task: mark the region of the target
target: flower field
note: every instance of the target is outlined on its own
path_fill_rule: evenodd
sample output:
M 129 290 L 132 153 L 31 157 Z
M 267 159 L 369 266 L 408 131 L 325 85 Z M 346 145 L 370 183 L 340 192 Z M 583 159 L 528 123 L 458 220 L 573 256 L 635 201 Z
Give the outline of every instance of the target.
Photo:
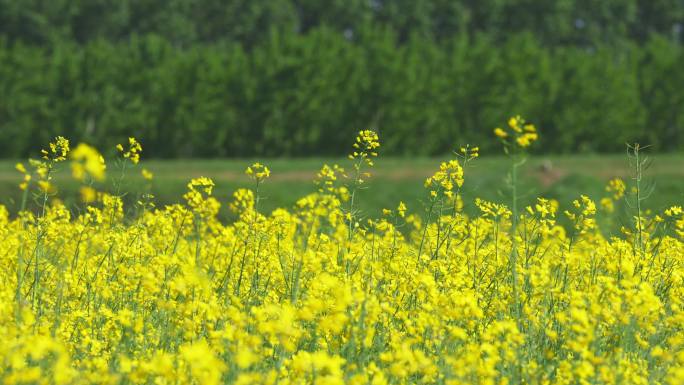
M 425 181 L 425 207 L 410 207 L 399 201 L 375 219 L 359 209 L 360 192 L 366 186 L 382 144 L 374 131 L 361 131 L 354 142 L 347 166 L 324 165 L 316 177 L 316 189 L 289 209 L 263 210 L 263 187 L 272 175 L 268 167 L 257 162 L 245 170 L 252 183 L 234 192 L 230 202 L 214 196 L 214 180 L 193 177 L 179 203 L 158 208 L 152 195 L 144 192 L 133 208 L 124 207 L 122 181 L 133 172 L 151 181 L 155 175 L 137 165 L 145 146 L 133 138 L 117 147 L 118 158 L 106 162 L 96 149 L 82 143 L 72 148 L 67 139 L 58 137 L 43 151 L 41 159 L 17 165 L 23 197 L 17 216 L 0 206 L 0 378 L 2 384 L 474 384 L 684 384 L 684 211 L 677 205 L 658 212 L 641 207 L 652 191 L 643 183 L 646 161 L 638 144 L 630 147 L 633 178 L 611 180 L 598 203 L 578 191 L 575 201 L 561 202 L 540 197 L 531 205 L 522 205 L 519 179 L 528 147 L 539 138 L 536 128 L 517 116 L 492 133 L 510 160 L 509 178 L 500 186 L 509 194 L 500 202 L 462 199 L 461 191 L 480 153 L 477 147 L 463 146 L 449 160 L 435 166 L 434 174 Z M 63 204 L 52 180 L 61 171 L 79 180 L 82 204 L 78 210 Z M 629 220 L 615 223 L 620 233 L 606 233 L 597 223 L 617 222 L 616 208 L 625 206 L 631 213 Z M 225 205 L 237 219 L 227 224 L 216 216 Z M 466 205 L 477 208 L 477 215 L 465 214 Z

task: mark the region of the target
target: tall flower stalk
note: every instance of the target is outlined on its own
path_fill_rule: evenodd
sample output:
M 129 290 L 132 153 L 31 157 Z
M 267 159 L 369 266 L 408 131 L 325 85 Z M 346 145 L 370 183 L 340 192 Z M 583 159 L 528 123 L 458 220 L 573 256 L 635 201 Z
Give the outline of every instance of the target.
M 512 283 L 513 297 L 513 309 L 518 321 L 518 327 L 521 327 L 520 323 L 522 310 L 520 301 L 518 279 L 518 261 L 517 232 L 519 217 L 518 207 L 519 201 L 519 170 L 525 163 L 527 159 L 527 149 L 538 139 L 538 135 L 536 127 L 518 115 L 510 118 L 505 128 L 498 127 L 494 129 L 495 136 L 499 138 L 503 145 L 505 154 L 509 157 L 511 166 L 509 177 L 509 185 L 511 192 L 511 198 L 512 220 L 510 233 L 512 244 L 509 260 L 509 266 Z

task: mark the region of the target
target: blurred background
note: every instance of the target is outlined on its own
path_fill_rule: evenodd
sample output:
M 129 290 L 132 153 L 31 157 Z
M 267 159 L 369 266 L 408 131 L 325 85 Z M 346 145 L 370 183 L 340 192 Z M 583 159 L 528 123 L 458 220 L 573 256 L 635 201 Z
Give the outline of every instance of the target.
M 19 176 L 13 169 L 16 160 L 34 156 L 57 134 L 96 146 L 104 155 L 114 156 L 114 145 L 133 135 L 143 143 L 143 165 L 156 174 L 152 187 L 161 202 L 178 201 L 189 178 L 200 175 L 214 176 L 226 201 L 234 187 L 247 183 L 240 173 L 253 157 L 272 164 L 273 173 L 266 207 L 287 206 L 314 187 L 309 182 L 322 163 L 342 162 L 358 129 L 372 128 L 380 132 L 382 158 L 366 199 L 368 211 L 395 204 L 398 199 L 418 201 L 423 193 L 421 182 L 443 158 L 466 143 L 480 145 L 482 160 L 465 179 L 473 195 L 497 197 L 508 164 L 491 130 L 505 123 L 510 115 L 522 114 L 539 128 L 541 135 L 526 170 L 531 197 L 541 194 L 566 200 L 584 190 L 600 199 L 606 180 L 617 175 L 628 179 L 631 171 L 625 154 L 625 142 L 640 142 L 656 160 L 650 174 L 655 190 L 650 204 L 655 208 L 684 200 L 684 50 L 684 0 L 159 0 L 0 0 L 0 157 L 0 203 L 15 206 Z M 64 177 L 63 192 L 77 191 Z

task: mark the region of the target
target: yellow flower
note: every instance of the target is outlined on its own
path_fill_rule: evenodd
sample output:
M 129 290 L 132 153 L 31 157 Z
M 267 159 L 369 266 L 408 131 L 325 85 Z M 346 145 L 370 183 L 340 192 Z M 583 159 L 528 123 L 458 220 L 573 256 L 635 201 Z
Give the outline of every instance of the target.
M 371 158 L 378 156 L 377 150 L 380 146 L 378 134 L 374 131 L 370 130 L 363 130 L 359 132 L 353 145 L 354 151 L 348 156 L 350 160 L 358 159 L 362 159 L 364 163 L 368 164 L 369 166 L 373 166 L 373 162 Z M 357 168 L 360 166 L 356 165 L 354 166 Z
M 21 183 L 20 181 L 19 188 L 22 190 L 26 190 L 28 187 L 28 185 L 32 178 L 31 174 L 30 174 L 22 163 L 16 163 L 15 168 L 18 171 L 23 174 L 23 179 Z
M 270 177 L 270 171 L 268 167 L 257 162 L 250 166 L 245 170 L 245 174 L 249 176 L 256 181 L 260 182 Z
M 85 203 L 91 203 L 95 201 L 97 197 L 97 192 L 94 188 L 87 186 L 82 186 L 80 189 L 81 201 Z
M 81 142 L 70 154 L 72 161 L 71 165 L 73 178 L 83 181 L 87 175 L 98 181 L 104 180 L 106 167 L 104 160 L 100 153 L 94 148 Z
M 494 129 L 494 134 L 498 137 L 503 139 L 508 137 L 508 133 L 506 132 L 502 129 L 498 127 Z
M 600 200 L 600 204 L 603 209 L 608 213 L 613 213 L 614 211 L 614 204 L 612 199 L 605 197 Z
M 477 207 L 482 211 L 483 217 L 492 217 L 497 220 L 510 218 L 512 212 L 504 205 L 491 202 L 487 201 L 477 198 L 475 203 Z
M 581 195 L 579 199 L 573 201 L 573 205 L 575 208 L 574 212 L 566 210 L 565 214 L 573 223 L 575 229 L 581 234 L 585 233 L 596 228 L 596 223 L 594 216 L 596 213 L 596 205 L 591 199 L 584 195 Z
M 128 142 L 128 150 L 126 150 L 122 144 L 117 144 L 116 149 L 122 154 L 125 159 L 130 159 L 133 164 L 138 164 L 140 159 L 140 155 L 142 151 L 142 147 L 140 143 L 133 137 L 129 137 Z
M 613 194 L 612 198 L 616 201 L 620 199 L 624 196 L 626 190 L 626 186 L 623 180 L 619 178 L 614 178 L 609 181 L 605 191 Z
M 55 192 L 55 188 L 53 184 L 46 180 L 41 180 L 37 182 L 37 184 L 40 190 L 44 193 L 53 193 Z
M 404 218 L 406 213 L 407 208 L 404 202 L 400 201 L 399 205 L 398 206 L 397 211 L 400 217 Z
M 224 363 L 217 358 L 206 342 L 202 341 L 196 343 L 183 345 L 180 349 L 181 356 L 188 365 L 190 369 L 191 377 L 197 383 L 205 385 L 218 385 L 221 381 L 221 377 L 226 368 Z
M 665 210 L 665 214 L 670 217 L 676 217 L 681 216 L 684 212 L 684 211 L 681 206 L 673 206 Z
M 516 133 L 520 133 L 523 131 L 520 127 L 521 123 L 521 119 L 520 116 L 514 116 L 516 117 L 512 117 L 508 120 L 508 124 L 511 129 L 513 129 Z
M 54 162 L 60 162 L 65 160 L 68 154 L 70 149 L 69 144 L 69 140 L 61 136 L 57 136 L 53 142 L 49 143 L 49 151 L 44 149 L 41 152 L 44 160 L 50 160 Z
M 27 174 L 24 175 L 24 179 L 21 183 L 20 181 L 19 188 L 22 190 L 26 190 L 31 179 L 31 175 Z
M 145 168 L 144 167 L 141 171 L 141 174 L 142 176 L 145 180 L 150 181 L 154 178 L 154 174 L 150 171 Z
M 467 161 L 472 160 L 478 157 L 479 157 L 479 147 L 471 147 L 470 145 L 466 145 L 466 146 L 460 148 L 460 156 Z M 496 131 L 495 129 L 495 133 L 496 135 Z
M 516 138 L 516 141 L 520 147 L 524 148 L 529 147 L 532 143 L 538 139 L 538 137 L 536 133 L 524 133 Z
M 516 144 L 519 148 L 524 149 L 528 147 L 539 138 L 536 127 L 532 124 L 528 123 L 520 116 L 510 117 L 508 124 L 510 133 L 498 127 L 494 129 L 495 136 L 502 140 L 507 149 L 512 144 Z M 508 141 L 508 137 L 512 135 L 512 141 Z
M 427 178 L 424 184 L 426 188 L 432 188 L 430 193 L 432 197 L 437 197 L 438 191 L 450 199 L 453 195 L 453 191 L 456 186 L 459 190 L 461 188 L 464 182 L 464 172 L 458 160 L 449 160 L 451 161 L 441 163 L 438 171 L 434 173 L 431 177 Z
M 235 357 L 235 361 L 237 365 L 240 369 L 246 369 L 257 361 L 258 357 L 247 348 L 241 348 L 237 353 Z

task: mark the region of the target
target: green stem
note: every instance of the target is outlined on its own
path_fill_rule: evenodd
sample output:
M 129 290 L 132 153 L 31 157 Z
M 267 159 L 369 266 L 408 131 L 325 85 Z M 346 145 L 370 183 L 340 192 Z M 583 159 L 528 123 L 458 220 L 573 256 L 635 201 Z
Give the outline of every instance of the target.
M 511 239 L 511 245 L 510 264 L 513 293 L 513 304 L 517 322 L 518 328 L 521 329 L 521 313 L 519 303 L 520 303 L 518 290 L 517 263 L 517 236 L 516 238 L 518 222 L 518 193 L 517 189 L 518 179 L 518 168 L 520 164 L 516 155 L 512 155 L 512 159 L 513 161 L 511 173 L 512 195 L 512 216 Z

